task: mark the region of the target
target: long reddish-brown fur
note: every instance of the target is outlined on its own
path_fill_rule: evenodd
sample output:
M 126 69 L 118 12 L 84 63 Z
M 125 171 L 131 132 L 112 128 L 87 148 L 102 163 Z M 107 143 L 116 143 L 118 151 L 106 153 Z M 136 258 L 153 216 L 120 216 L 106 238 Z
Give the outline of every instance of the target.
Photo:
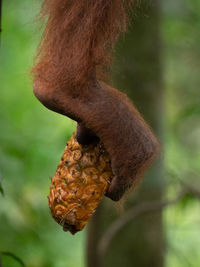
M 104 144 L 111 157 L 112 166 L 115 177 L 110 185 L 107 195 L 114 200 L 120 199 L 126 189 L 136 182 L 142 171 L 144 171 L 152 160 L 157 151 L 158 143 L 151 130 L 128 98 L 122 93 L 106 84 L 102 80 L 109 67 L 113 48 L 116 41 L 120 33 L 126 31 L 127 17 L 127 10 L 132 1 L 130 0 L 45 0 L 42 6 L 41 15 L 46 20 L 46 25 L 38 52 L 35 65 L 32 71 L 34 78 L 34 92 L 36 96 L 47 108 L 70 117 L 78 122 L 77 135 L 78 142 L 85 143 L 91 142 L 100 138 Z
M 60 87 L 64 88 L 66 87 L 71 88 L 84 86 L 84 91 L 89 79 L 97 71 L 98 78 L 104 77 L 109 65 L 111 52 L 120 32 L 125 32 L 127 19 L 126 10 L 130 4 L 131 0 L 73 0 L 44 0 L 41 12 L 41 16 L 47 20 L 40 47 L 38 51 L 38 60 L 33 70 L 34 76 L 40 75 L 51 83 L 54 88 Z

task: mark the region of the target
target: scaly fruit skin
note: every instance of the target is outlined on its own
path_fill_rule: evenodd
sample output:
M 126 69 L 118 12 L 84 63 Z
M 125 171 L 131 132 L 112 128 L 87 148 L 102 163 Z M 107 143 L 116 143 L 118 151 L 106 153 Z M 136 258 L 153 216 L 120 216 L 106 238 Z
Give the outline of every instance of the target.
M 85 146 L 80 145 L 77 141 L 74 134 L 66 146 L 62 157 L 55 174 L 51 181 L 49 198 L 49 205 L 53 218 L 62 226 L 64 231 L 69 231 L 73 234 L 83 229 L 92 215 L 95 211 L 100 201 L 104 195 L 107 189 L 109 184 L 113 177 L 109 155 L 105 150 L 101 142 Z

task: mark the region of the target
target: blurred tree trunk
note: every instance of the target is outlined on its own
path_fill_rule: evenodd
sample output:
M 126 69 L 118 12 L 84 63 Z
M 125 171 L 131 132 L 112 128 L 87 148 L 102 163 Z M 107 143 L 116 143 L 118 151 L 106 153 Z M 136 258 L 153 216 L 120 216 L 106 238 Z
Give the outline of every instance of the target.
M 162 120 L 163 106 L 162 73 L 160 51 L 161 53 L 160 30 L 160 5 L 159 0 L 154 0 L 150 5 L 141 0 L 139 14 L 133 20 L 132 27 L 130 27 L 125 41 L 119 43 L 117 50 L 118 58 L 114 68 L 114 79 L 117 85 L 117 88 L 124 89 L 146 120 L 152 127 L 159 138 L 162 139 Z M 98 256 L 98 247 L 99 241 L 107 228 L 119 215 L 110 200 L 106 199 L 102 204 L 89 224 L 87 244 L 88 244 L 87 255 L 87 259 L 88 267 L 116 267 L 120 266 L 129 267 L 162 267 L 164 263 L 165 247 L 163 226 L 162 219 L 162 211 L 157 211 L 145 214 L 140 216 L 126 225 L 114 238 L 105 256 L 103 259 Z M 161 200 L 163 191 L 163 175 L 162 160 L 158 159 L 144 179 L 140 187 L 129 197 L 125 206 L 125 210 L 142 202 L 150 201 Z

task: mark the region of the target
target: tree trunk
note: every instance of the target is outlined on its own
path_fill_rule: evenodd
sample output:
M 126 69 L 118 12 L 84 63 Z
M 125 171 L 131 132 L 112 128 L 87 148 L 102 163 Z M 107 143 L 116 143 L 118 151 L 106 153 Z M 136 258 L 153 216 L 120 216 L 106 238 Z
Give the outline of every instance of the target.
M 160 54 L 161 50 L 160 33 L 160 4 L 159 0 L 154 0 L 150 5 L 141 1 L 140 6 L 139 15 L 133 19 L 132 27 L 130 27 L 125 41 L 119 43 L 117 49 L 118 58 L 114 67 L 114 79 L 116 82 L 117 88 L 124 89 L 146 120 L 152 127 L 161 141 L 162 137 L 162 126 L 163 100 L 161 59 Z M 105 231 L 113 221 L 119 217 L 119 213 L 114 209 L 111 201 L 106 199 L 96 213 L 89 225 L 87 243 L 88 241 L 87 259 L 88 267 L 122 267 L 162 267 L 164 263 L 165 247 L 162 218 L 162 210 L 144 214 L 133 220 L 117 233 L 103 258 L 98 255 L 98 244 Z M 163 192 L 163 171 L 162 160 L 158 159 L 146 176 L 138 189 L 130 195 L 125 206 L 125 210 L 142 202 L 158 200 L 157 201 L 161 200 Z

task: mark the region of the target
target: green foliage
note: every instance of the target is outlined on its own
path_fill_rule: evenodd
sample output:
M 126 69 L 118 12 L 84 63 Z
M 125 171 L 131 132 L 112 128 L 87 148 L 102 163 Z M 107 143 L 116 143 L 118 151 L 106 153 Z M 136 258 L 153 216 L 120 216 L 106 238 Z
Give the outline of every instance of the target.
M 9 257 L 9 261 L 10 259 L 14 260 L 14 262 L 12 261 L 11 260 L 10 265 L 12 264 L 13 267 L 14 267 L 13 264 L 14 266 L 17 262 L 19 264 L 16 266 L 20 266 L 25 267 L 25 265 L 23 261 L 18 257 L 14 254 L 10 252 L 7 252 L 3 251 L 5 252 L 0 252 L 0 257 L 1 255 L 0 259 L 3 259 L 2 263 L 4 267 L 5 266 L 8 265 L 8 262 L 5 262 L 4 260 L 4 256 Z
M 169 184 L 167 195 L 171 196 L 176 195 L 180 188 L 180 181 L 183 181 L 196 189 L 200 188 L 200 144 L 199 140 L 200 132 L 200 93 L 199 89 L 200 79 L 199 73 L 200 65 L 199 41 L 200 7 L 200 2 L 197 0 L 180 0 L 174 1 L 171 0 L 167 1 L 163 1 L 163 19 L 164 61 L 165 63 L 164 74 L 166 89 L 165 99 L 167 108 L 165 130 L 165 164 L 167 172 L 166 180 Z M 195 267 L 200 265 L 200 258 L 199 249 L 200 245 L 199 232 L 199 223 L 200 219 L 199 212 L 199 201 L 191 195 L 187 195 L 180 203 L 173 207 L 167 209 L 164 216 L 167 236 L 167 258 L 166 265 L 174 267 L 194 266 Z
M 0 175 L 0 193 L 3 197 L 4 196 L 4 192 L 1 180 L 2 179 Z

